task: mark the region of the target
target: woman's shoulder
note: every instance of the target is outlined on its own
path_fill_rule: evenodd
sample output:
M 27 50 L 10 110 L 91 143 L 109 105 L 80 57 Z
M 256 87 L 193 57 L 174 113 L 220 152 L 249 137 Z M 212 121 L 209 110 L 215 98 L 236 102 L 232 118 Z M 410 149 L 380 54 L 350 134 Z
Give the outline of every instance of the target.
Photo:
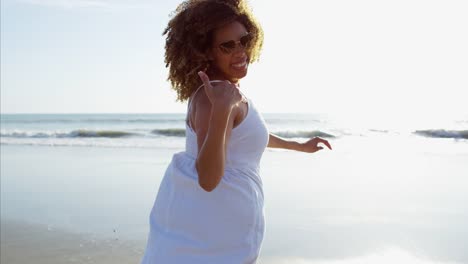
M 189 102 L 195 109 L 206 109 L 210 111 L 211 111 L 211 103 L 205 91 L 204 86 L 203 84 L 197 88 L 198 89 L 194 91 L 190 97 Z M 213 84 L 215 83 L 224 82 L 223 80 L 212 80 L 209 82 Z
M 191 96 L 190 102 L 191 106 L 189 108 L 189 120 L 191 120 L 190 125 L 194 131 L 197 131 L 197 126 L 203 126 L 202 130 L 206 130 L 209 124 L 211 118 L 212 104 L 203 88 L 196 93 Z M 229 117 L 230 121 L 234 126 L 242 121 L 246 117 L 246 112 L 242 106 L 243 104 L 239 104 L 233 108 Z
M 195 94 L 193 94 L 190 99 L 190 100 L 192 107 L 192 111 L 196 111 L 199 109 L 204 109 L 206 108 L 211 109 L 211 103 L 204 89 L 202 88 L 193 93 Z
M 211 111 L 211 103 L 208 97 L 203 89 L 198 89 L 190 98 L 188 111 L 190 112 L 188 114 L 190 125 L 194 131 L 197 131 L 196 127 L 203 123 L 203 124 L 208 122 L 210 117 Z

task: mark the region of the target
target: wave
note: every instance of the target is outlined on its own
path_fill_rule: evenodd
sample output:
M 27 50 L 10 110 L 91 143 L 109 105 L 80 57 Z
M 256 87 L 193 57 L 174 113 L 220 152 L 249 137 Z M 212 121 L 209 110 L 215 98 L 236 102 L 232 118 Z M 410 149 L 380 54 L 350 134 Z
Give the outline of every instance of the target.
M 183 140 L 175 141 L 156 140 L 149 138 L 135 138 L 132 140 L 116 140 L 118 139 L 110 140 L 79 140 L 68 138 L 48 138 L 44 139 L 18 138 L 0 138 L 0 145 L 19 145 L 34 146 L 67 147 L 99 147 L 122 148 L 129 148 L 162 149 L 183 149 L 185 145 Z
M 147 137 L 149 133 L 145 132 L 139 133 L 117 130 L 99 130 L 77 129 L 70 132 L 52 131 L 22 131 L 18 130 L 8 131 L 2 130 L 0 137 L 11 138 L 114 138 L 137 137 Z M 468 130 L 456 130 L 434 129 L 428 130 L 417 130 L 413 132 L 414 134 L 427 137 L 436 138 L 445 138 L 468 139 Z M 313 130 L 309 131 L 305 130 L 280 130 L 272 132 L 272 133 L 281 137 L 288 138 L 310 138 L 314 137 L 335 138 L 335 135 L 318 130 Z M 167 128 L 165 129 L 155 129 L 150 131 L 151 135 L 171 137 L 186 137 L 186 132 L 184 128 Z M 383 130 L 369 129 L 373 132 L 388 133 L 388 130 Z
M 115 138 L 126 137 L 134 135 L 138 135 L 135 133 L 131 133 L 122 131 L 104 130 L 92 131 L 94 130 L 74 130 L 76 131 L 72 131 L 69 135 L 72 137 L 104 137 Z
M 427 137 L 436 138 L 447 138 L 464 139 L 468 139 L 468 130 L 451 130 L 437 129 L 434 129 L 430 130 L 417 130 L 413 132 L 415 134 Z
M 331 138 L 335 138 L 335 136 L 318 130 L 315 130 L 311 131 L 280 131 L 272 132 L 272 133 L 281 137 L 288 138 L 305 138 L 318 137 Z
M 74 130 L 68 133 L 60 132 L 19 132 L 17 131 L 1 133 L 1 137 L 18 138 L 89 138 L 94 137 L 118 138 L 132 136 L 139 134 L 122 131 L 108 130 L 90 130 L 80 129 L 78 130 Z
M 2 130 L 1 137 L 10 138 L 101 138 L 112 138 L 135 137 L 148 137 L 148 132 L 142 132 L 143 134 L 124 131 L 116 130 L 99 130 L 77 129 L 70 132 L 44 131 L 20 131 L 16 130 L 12 131 L 6 131 Z M 334 138 L 334 135 L 317 130 L 309 131 L 284 130 L 275 132 L 272 133 L 285 138 L 308 138 L 315 137 Z M 150 131 L 150 135 L 173 137 L 186 137 L 186 132 L 184 128 L 167 128 L 165 129 L 154 129 Z
M 2 120 L 2 123 L 13 123 L 18 124 L 16 123 L 33 124 L 40 124 L 63 123 L 109 123 L 157 123 L 155 124 L 162 123 L 172 123 L 183 122 L 186 118 L 181 118 L 165 119 L 161 118 L 151 119 L 127 119 L 123 118 L 113 119 L 102 119 L 96 118 L 98 119 L 43 119 L 9 120 Z
M 369 129 L 369 131 L 379 133 L 389 133 L 389 130 L 379 129 Z
M 280 131 L 274 132 L 272 133 L 282 137 L 289 138 L 303 138 L 318 137 L 333 138 L 336 136 L 321 131 L 317 131 L 313 130 L 315 131 Z M 185 129 L 177 128 L 170 128 L 166 129 L 156 129 L 151 131 L 152 134 L 159 135 L 177 137 L 185 137 L 186 133 Z
M 184 137 L 185 137 L 185 129 L 171 128 L 167 129 L 156 129 L 151 131 L 152 134 L 167 136 Z

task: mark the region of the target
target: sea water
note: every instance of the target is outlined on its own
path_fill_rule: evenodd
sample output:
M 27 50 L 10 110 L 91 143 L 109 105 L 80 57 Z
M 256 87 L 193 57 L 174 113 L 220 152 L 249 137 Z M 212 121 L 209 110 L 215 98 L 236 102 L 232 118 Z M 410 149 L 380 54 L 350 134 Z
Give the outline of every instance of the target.
M 261 256 L 261 263 L 413 263 L 468 263 L 468 131 L 468 115 L 438 120 L 414 120 L 404 123 L 382 118 L 367 120 L 320 114 L 264 114 L 270 132 L 291 140 L 304 141 L 316 136 L 329 140 L 333 147 L 333 151 L 325 150 L 312 154 L 272 149 L 266 150 L 260 166 L 265 192 L 266 231 Z M 116 239 L 138 241 L 138 250 L 142 251 L 148 230 L 148 216 L 165 169 L 174 153 L 184 150 L 185 142 L 185 116 L 180 114 L 1 114 L 1 220 L 22 221 L 46 225 L 52 230 L 58 228 L 99 237 L 111 237 Z

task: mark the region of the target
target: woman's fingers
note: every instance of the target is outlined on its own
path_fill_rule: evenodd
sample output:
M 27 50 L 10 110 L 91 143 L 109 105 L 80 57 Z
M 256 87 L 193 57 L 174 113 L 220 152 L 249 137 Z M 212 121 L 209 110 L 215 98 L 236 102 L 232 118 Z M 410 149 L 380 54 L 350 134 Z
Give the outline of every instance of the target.
M 317 141 L 322 143 L 327 146 L 331 151 L 332 149 L 332 148 L 329 142 L 328 141 L 321 138 L 318 138 L 317 136 Z
M 212 89 L 213 88 L 210 82 L 210 80 L 208 76 L 205 72 L 201 71 L 199 71 L 198 74 L 203 83 L 204 89 L 207 96 L 211 103 L 212 101 L 213 103 L 214 97 Z
M 199 71 L 198 74 L 200 78 L 205 86 L 209 86 L 211 85 L 210 82 L 209 78 L 206 73 L 202 72 L 204 71 Z

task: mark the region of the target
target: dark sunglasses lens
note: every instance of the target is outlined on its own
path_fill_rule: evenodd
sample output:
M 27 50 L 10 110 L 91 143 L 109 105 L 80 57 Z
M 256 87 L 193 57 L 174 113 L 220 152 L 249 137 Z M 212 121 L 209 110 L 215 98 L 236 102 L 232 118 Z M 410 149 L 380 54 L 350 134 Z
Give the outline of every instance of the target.
M 220 44 L 220 46 L 224 51 L 229 52 L 236 48 L 236 44 L 235 42 L 231 40 L 232 41 L 225 42 Z
M 235 48 L 236 50 L 237 42 L 233 40 L 232 40 L 220 44 L 220 46 L 221 50 L 225 53 L 231 53 Z M 252 36 L 249 34 L 240 38 L 239 41 L 241 47 L 246 48 L 250 43 L 252 39 Z
M 252 39 L 250 35 L 246 35 L 240 38 L 240 44 L 244 47 L 246 47 L 248 44 L 249 46 L 249 44 Z

